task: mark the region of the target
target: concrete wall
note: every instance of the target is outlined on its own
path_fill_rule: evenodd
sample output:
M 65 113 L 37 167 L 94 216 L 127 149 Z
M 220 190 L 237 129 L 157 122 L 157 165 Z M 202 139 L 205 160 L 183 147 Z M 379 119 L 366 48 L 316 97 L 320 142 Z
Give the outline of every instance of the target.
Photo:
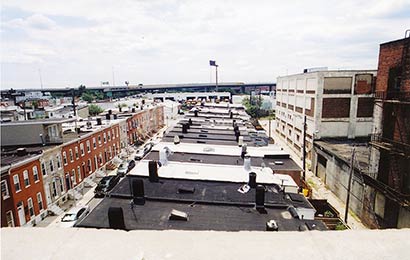
M 350 169 L 349 165 L 339 159 L 333 155 L 331 155 L 323 151 L 316 146 L 315 145 L 314 150 L 312 163 L 314 174 L 321 178 L 328 188 L 342 201 L 346 203 L 348 184 Z M 349 203 L 349 209 L 353 211 L 359 218 L 363 218 L 363 210 L 364 190 L 365 186 L 358 172 L 354 173 L 352 178 L 351 193 Z M 326 159 L 326 163 L 324 175 L 318 176 L 317 168 L 319 168 L 318 155 L 322 156 Z

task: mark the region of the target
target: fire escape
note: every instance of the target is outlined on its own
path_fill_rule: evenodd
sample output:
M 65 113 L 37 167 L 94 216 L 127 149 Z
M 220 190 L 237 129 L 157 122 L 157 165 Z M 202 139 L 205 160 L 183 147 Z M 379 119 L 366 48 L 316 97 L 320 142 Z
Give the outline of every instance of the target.
M 410 176 L 410 80 L 410 37 L 407 37 L 407 31 L 406 36 L 403 42 L 403 50 L 400 64 L 396 67 L 390 69 L 389 76 L 389 83 L 386 91 L 377 91 L 375 94 L 376 100 L 383 103 L 383 115 L 382 119 L 383 133 L 372 135 L 370 144 L 381 151 L 379 174 L 385 176 L 384 181 L 379 181 L 373 180 L 372 184 L 377 186 L 379 191 L 381 191 L 388 197 L 400 205 L 406 207 L 410 207 L 410 196 L 408 184 Z

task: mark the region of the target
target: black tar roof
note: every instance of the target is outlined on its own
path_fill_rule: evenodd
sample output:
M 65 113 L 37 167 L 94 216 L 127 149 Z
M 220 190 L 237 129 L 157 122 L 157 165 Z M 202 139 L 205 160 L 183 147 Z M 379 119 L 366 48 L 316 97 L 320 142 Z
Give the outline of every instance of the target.
M 189 153 L 185 153 L 175 152 L 167 157 L 169 161 L 186 162 L 200 163 L 205 164 L 235 165 L 243 165 L 243 160 L 240 156 L 219 155 L 205 154 Z M 264 163 L 266 167 L 269 167 L 274 170 L 279 170 L 300 171 L 302 170 L 293 160 L 289 158 L 289 155 L 278 155 L 271 158 L 251 157 L 251 165 L 259 167 Z M 143 159 L 152 160 L 159 161 L 159 151 L 153 151 Z M 275 164 L 275 161 L 280 161 L 284 164 Z
M 148 177 L 127 176 L 114 188 L 109 197 L 105 198 L 78 226 L 85 227 L 108 228 L 108 207 L 123 207 L 126 229 L 150 229 L 161 230 L 166 229 L 234 231 L 245 230 L 265 230 L 265 225 L 267 221 L 272 219 L 276 220 L 281 230 L 298 230 L 300 225 L 305 225 L 305 221 L 310 225 L 315 224 L 320 231 L 327 228 L 319 221 L 309 221 L 296 219 L 291 216 L 288 210 L 289 206 L 305 208 L 312 208 L 309 202 L 300 194 L 285 194 L 277 191 L 279 187 L 272 185 L 266 185 L 265 200 L 266 214 L 262 214 L 254 209 L 255 190 L 251 189 L 248 193 L 243 194 L 237 191 L 241 184 L 225 182 L 189 180 L 177 179 L 162 179 L 157 183 L 149 182 Z M 131 203 L 130 183 L 135 179 L 143 179 L 146 201 L 145 205 L 134 205 L 131 210 Z M 168 217 L 172 209 L 183 211 L 189 214 L 189 221 L 169 221 Z M 194 188 L 194 193 L 179 193 L 180 188 Z

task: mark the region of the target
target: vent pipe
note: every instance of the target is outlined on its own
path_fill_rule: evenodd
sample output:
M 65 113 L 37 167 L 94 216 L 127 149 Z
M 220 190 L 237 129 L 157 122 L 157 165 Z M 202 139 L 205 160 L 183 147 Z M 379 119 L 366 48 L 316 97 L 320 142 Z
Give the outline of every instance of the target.
M 246 171 L 250 171 L 251 169 L 251 158 L 247 153 L 244 157 L 244 167 Z
M 175 135 L 174 138 L 174 144 L 179 144 L 180 143 L 180 139 L 178 135 Z
M 109 228 L 110 227 L 112 229 L 119 229 L 123 230 L 127 229 L 125 227 L 123 211 L 121 207 L 110 207 L 108 211 Z
M 161 164 L 161 166 L 163 166 L 167 165 L 168 161 L 167 156 L 167 152 L 165 148 L 164 148 L 160 150 L 159 153 L 159 161 Z
M 159 180 L 158 173 L 157 162 L 155 161 L 149 161 L 148 165 L 149 175 L 149 181 L 152 182 L 158 182 Z

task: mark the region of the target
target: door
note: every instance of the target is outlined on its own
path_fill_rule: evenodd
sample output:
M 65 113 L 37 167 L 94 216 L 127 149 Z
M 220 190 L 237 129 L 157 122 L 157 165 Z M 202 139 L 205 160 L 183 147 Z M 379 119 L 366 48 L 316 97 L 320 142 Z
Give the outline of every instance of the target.
M 50 184 L 47 182 L 45 186 L 46 199 L 47 205 L 50 205 L 52 202 L 50 190 Z M 55 183 L 52 184 L 55 185 Z
M 26 222 L 25 214 L 24 211 L 24 207 L 22 203 L 20 201 L 20 206 L 18 208 L 18 214 L 20 226 L 23 226 Z
M 70 182 L 70 178 L 69 174 L 66 174 L 65 177 L 66 186 L 66 190 L 68 191 L 71 189 L 70 185 L 71 187 Z

